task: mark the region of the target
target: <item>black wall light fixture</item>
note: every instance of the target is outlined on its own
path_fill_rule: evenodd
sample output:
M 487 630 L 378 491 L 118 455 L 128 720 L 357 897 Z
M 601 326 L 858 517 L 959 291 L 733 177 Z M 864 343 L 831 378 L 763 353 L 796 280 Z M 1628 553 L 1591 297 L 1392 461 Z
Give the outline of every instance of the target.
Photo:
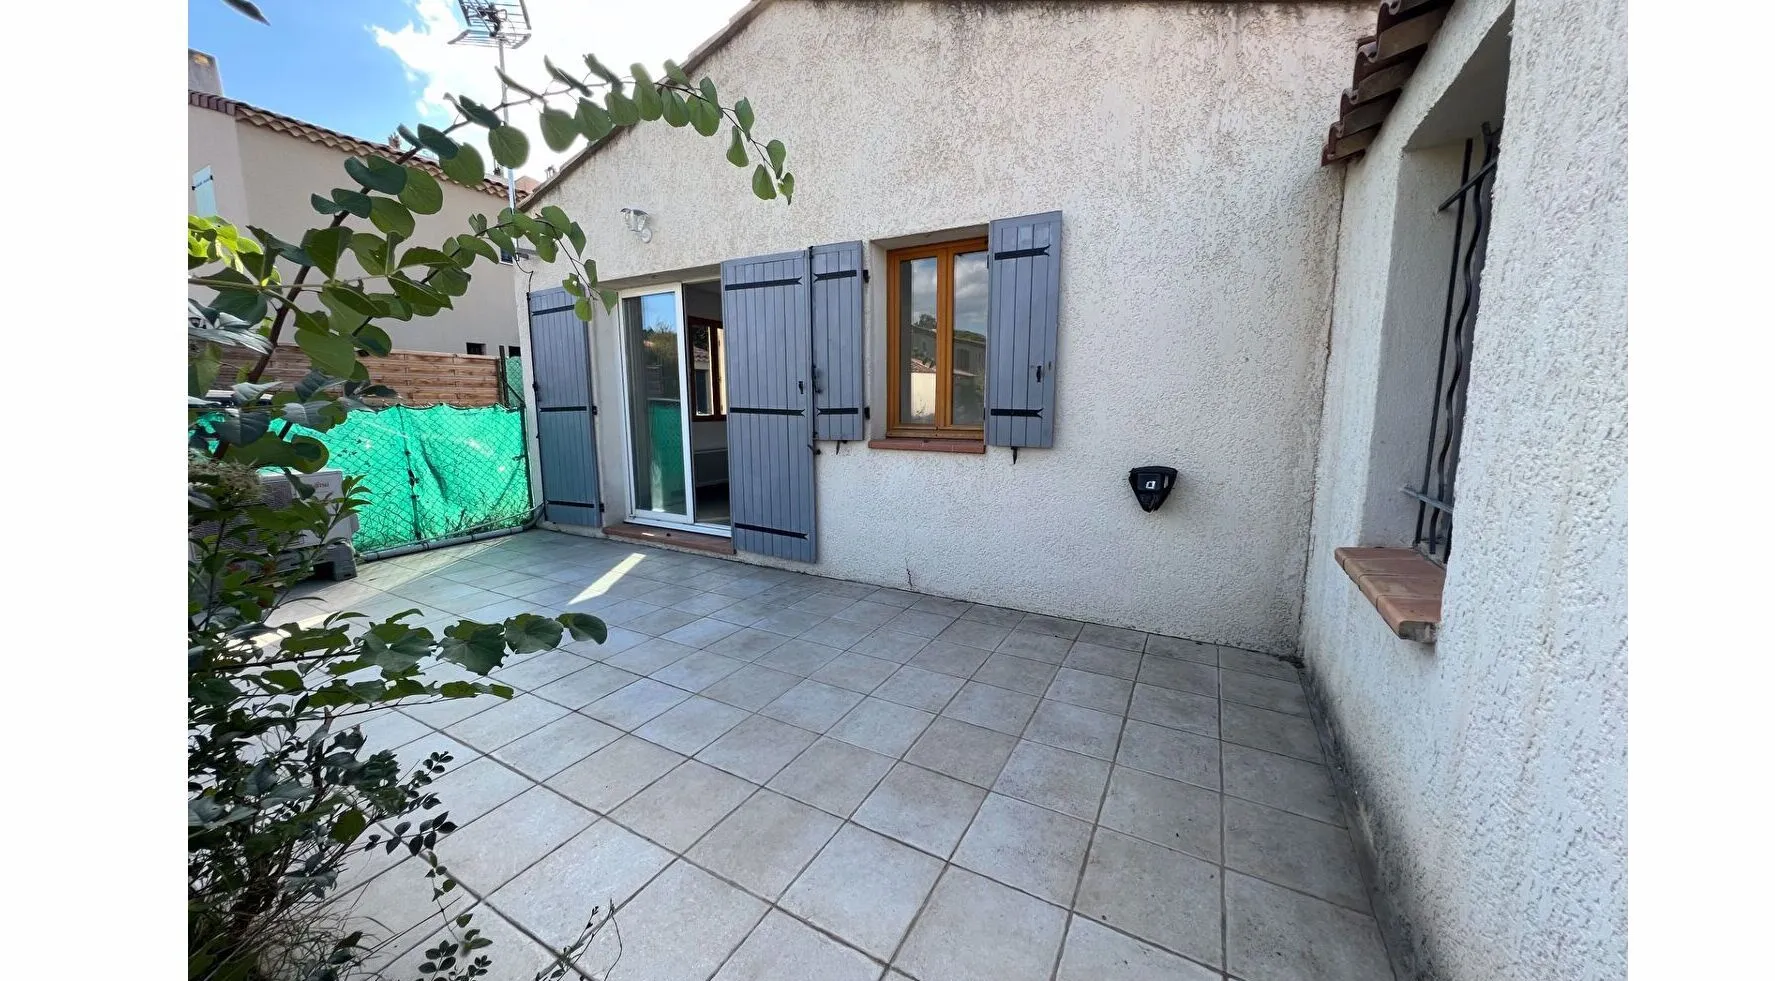
M 1131 469 L 1129 473 L 1129 482 L 1139 504 L 1144 511 L 1149 513 L 1158 509 L 1166 499 L 1177 478 L 1177 472 L 1174 468 L 1162 466 L 1144 466 Z

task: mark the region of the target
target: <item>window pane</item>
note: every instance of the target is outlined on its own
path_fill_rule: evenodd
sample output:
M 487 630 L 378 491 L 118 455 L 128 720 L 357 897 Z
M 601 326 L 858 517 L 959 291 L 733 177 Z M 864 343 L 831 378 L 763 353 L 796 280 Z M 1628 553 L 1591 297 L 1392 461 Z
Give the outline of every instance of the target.
M 900 423 L 908 425 L 936 425 L 937 292 L 936 288 L 937 258 L 928 257 L 901 261 L 899 271 L 899 345 Z
M 694 413 L 699 416 L 708 416 L 714 414 L 712 374 L 713 354 L 710 327 L 702 324 L 693 324 L 690 328 L 690 339 L 692 362 L 692 380 Z
M 988 292 L 986 252 L 981 251 L 955 255 L 953 270 L 954 296 L 953 300 L 954 334 L 952 358 L 952 425 L 972 427 L 983 426 L 984 419 Z
M 623 322 L 628 336 L 633 460 L 634 508 L 688 515 L 688 498 L 684 469 L 682 399 L 680 374 L 677 298 L 670 292 L 629 298 L 623 300 Z

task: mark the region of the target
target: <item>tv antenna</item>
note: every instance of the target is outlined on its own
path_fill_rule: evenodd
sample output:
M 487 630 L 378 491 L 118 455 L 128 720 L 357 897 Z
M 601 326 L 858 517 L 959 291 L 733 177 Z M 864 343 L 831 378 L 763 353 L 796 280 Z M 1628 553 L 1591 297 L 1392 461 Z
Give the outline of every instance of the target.
M 505 70 L 505 51 L 520 47 L 532 37 L 532 30 L 525 0 L 458 0 L 458 5 L 467 28 L 448 44 L 493 47 L 498 51 L 498 66 L 503 77 Z M 513 168 L 505 168 L 508 204 L 516 212 L 516 175 Z M 502 77 L 501 84 L 501 104 L 507 102 L 508 92 Z M 501 119 L 509 124 L 509 109 L 501 108 Z

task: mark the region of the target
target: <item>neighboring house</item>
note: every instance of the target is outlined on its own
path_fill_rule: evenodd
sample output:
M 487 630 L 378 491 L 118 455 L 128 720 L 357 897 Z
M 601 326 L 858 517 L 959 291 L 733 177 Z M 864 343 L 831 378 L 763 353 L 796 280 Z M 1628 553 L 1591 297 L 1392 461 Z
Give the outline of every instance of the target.
M 571 160 L 533 195 L 579 218 L 619 307 L 582 325 L 558 288 L 530 294 L 539 494 L 547 527 L 733 550 L 741 560 L 1301 657 L 1353 788 L 1359 836 L 1375 858 L 1380 916 L 1408 976 L 1604 978 L 1625 974 L 1626 4 L 1514 0 L 1171 4 L 786 3 L 756 0 L 688 61 L 757 108 L 759 132 L 787 143 L 796 202 L 758 202 L 715 143 L 660 126 L 620 133 Z M 1167 503 L 1147 514 L 1129 491 L 1129 468 L 1152 464 L 1180 472 Z M 631 235 L 616 215 L 626 207 L 650 214 L 651 239 Z
M 310 194 L 348 185 L 342 165 L 348 157 L 373 155 L 395 158 L 399 152 L 387 145 L 363 140 L 222 96 L 216 63 L 207 55 L 189 51 L 188 146 L 191 214 L 218 214 L 240 227 L 255 225 L 291 240 L 328 219 L 311 209 Z M 520 353 L 520 320 L 513 314 L 512 299 L 518 278 L 515 266 L 476 266 L 472 289 L 434 317 L 382 322 L 398 349 L 493 356 Z M 507 204 L 505 184 L 490 179 L 473 188 L 450 182 L 437 167 L 423 164 L 440 181 L 446 201 L 436 215 L 416 215 L 415 241 L 433 242 L 468 230 L 468 216 L 477 213 L 492 215 Z

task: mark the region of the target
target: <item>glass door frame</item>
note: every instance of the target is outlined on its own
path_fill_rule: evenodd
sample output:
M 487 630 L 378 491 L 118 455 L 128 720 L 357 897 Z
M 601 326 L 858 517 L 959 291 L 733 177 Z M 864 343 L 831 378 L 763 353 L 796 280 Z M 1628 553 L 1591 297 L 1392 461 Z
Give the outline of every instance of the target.
M 622 369 L 620 373 L 624 396 L 622 400 L 625 480 L 628 492 L 627 520 L 637 524 L 683 529 L 720 537 L 732 537 L 730 526 L 698 523 L 692 435 L 693 414 L 690 385 L 689 336 L 682 281 L 620 290 L 616 311 Z M 634 400 L 632 351 L 624 301 L 633 298 L 670 293 L 674 298 L 678 353 L 681 438 L 687 514 L 638 509 L 635 470 L 633 411 Z

